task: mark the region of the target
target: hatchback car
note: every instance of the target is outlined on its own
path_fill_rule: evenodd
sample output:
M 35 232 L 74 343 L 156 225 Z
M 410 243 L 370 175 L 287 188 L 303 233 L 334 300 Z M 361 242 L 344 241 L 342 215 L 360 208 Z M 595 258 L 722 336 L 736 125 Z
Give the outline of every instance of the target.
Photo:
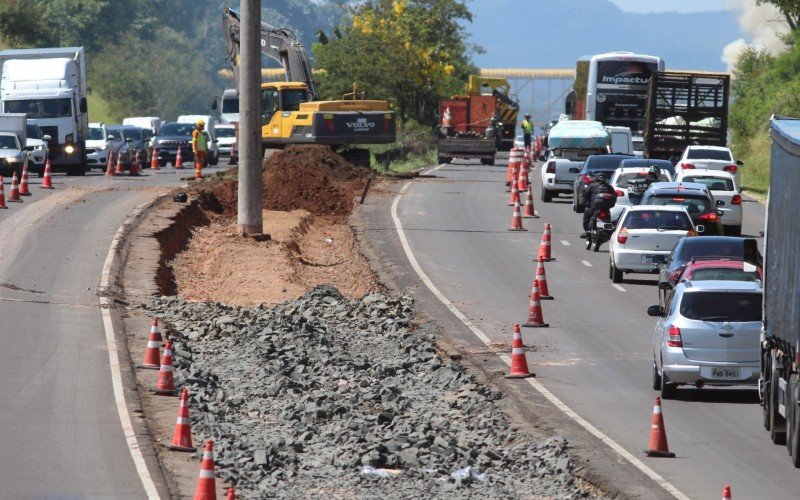
M 641 204 L 654 205 L 668 205 L 685 207 L 695 224 L 704 226 L 703 235 L 722 235 L 723 231 L 720 217 L 722 212 L 717 208 L 716 201 L 710 191 L 703 184 L 691 183 L 676 183 L 672 182 L 664 183 L 660 182 L 652 184 L 642 197 Z
M 609 182 L 614 187 L 617 198 L 615 206 L 611 208 L 611 220 L 616 222 L 626 206 L 634 205 L 638 205 L 640 200 L 641 196 L 630 197 L 628 186 L 628 180 L 643 179 L 647 177 L 649 168 L 645 167 L 625 168 L 621 166 L 615 170 Z M 671 177 L 669 173 L 662 170 L 659 176 L 659 182 L 667 182 L 671 181 Z
M 594 179 L 594 176 L 602 172 L 608 179 L 618 167 L 621 161 L 633 157 L 629 155 L 615 154 L 603 154 L 601 155 L 591 155 L 587 157 L 579 173 L 573 183 L 573 209 L 575 212 L 582 213 L 586 207 L 581 203 L 581 198 L 584 191 Z
M 658 263 L 663 261 L 682 237 L 697 235 L 697 230 L 685 209 L 677 206 L 654 206 L 641 205 L 628 207 L 622 214 L 610 241 L 609 248 L 610 259 L 609 276 L 614 283 L 620 283 L 623 279 L 623 273 L 655 273 L 659 271 Z
M 729 172 L 735 176 L 738 185 L 740 181 L 742 162 L 734 160 L 733 154 L 729 148 L 720 146 L 690 145 L 685 149 L 676 166 L 678 170 L 705 169 L 709 169 L 725 171 Z
M 741 234 L 743 211 L 741 191 L 737 186 L 733 175 L 728 171 L 704 169 L 696 169 L 692 170 L 681 170 L 674 181 L 679 182 L 687 182 L 703 184 L 710 190 L 716 201 L 716 205 L 722 213 L 720 217 L 724 232 L 737 236 Z
M 654 330 L 653 341 L 653 363 L 652 386 L 666 399 L 675 398 L 678 385 L 695 385 L 698 389 L 706 386 L 756 385 L 760 374 L 760 344 L 763 292 L 760 283 L 739 281 L 687 281 L 677 285 L 665 308 L 659 305 L 648 307 L 648 314 L 659 318 Z
M 757 267 L 763 267 L 763 260 L 758 248 L 757 240 L 751 238 L 747 238 L 724 236 L 713 236 L 715 237 L 687 238 L 680 240 L 670 253 L 661 271 L 660 281 L 673 286 L 681 275 L 685 266 L 694 259 L 709 257 L 738 259 Z

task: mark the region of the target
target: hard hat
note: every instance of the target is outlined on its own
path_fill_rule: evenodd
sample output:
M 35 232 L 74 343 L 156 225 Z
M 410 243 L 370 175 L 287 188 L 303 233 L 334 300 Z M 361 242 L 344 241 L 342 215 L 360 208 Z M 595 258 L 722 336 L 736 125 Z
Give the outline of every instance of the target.
M 205 124 L 205 120 L 201 119 L 198 119 L 196 123 L 197 126 L 204 126 Z
M 531 118 L 531 114 L 525 114 L 525 118 Z

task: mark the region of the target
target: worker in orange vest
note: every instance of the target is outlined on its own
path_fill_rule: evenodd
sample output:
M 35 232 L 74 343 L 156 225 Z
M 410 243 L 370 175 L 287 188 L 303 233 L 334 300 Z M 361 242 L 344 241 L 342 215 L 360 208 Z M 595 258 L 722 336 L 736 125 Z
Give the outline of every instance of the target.
M 202 169 L 205 163 L 206 156 L 208 149 L 208 138 L 204 131 L 205 122 L 202 118 L 196 121 L 196 127 L 192 134 L 192 148 L 194 156 L 195 170 L 195 179 L 201 179 L 202 175 Z

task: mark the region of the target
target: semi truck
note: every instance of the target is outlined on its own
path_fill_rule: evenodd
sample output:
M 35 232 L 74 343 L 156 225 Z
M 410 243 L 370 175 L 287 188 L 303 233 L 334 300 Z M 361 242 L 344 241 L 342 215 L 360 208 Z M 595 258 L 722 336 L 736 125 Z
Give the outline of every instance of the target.
M 0 113 L 0 175 L 10 176 L 14 172 L 21 176 L 24 161 L 28 151 L 33 148 L 26 146 L 27 138 L 27 123 L 25 114 L 11 113 Z
M 85 55 L 83 47 L 66 47 L 62 48 L 14 49 L 0 51 L 1 78 L 0 83 L 0 103 L 4 113 L 26 113 L 30 121 L 37 124 L 45 134 L 50 136 L 49 155 L 53 172 L 64 172 L 70 175 L 84 175 L 87 170 L 86 141 L 88 134 L 88 116 Z
M 463 95 L 440 100 L 440 108 L 441 124 L 438 130 L 437 147 L 439 163 L 449 163 L 454 159 L 479 159 L 483 165 L 493 165 L 498 148 L 497 110 L 496 99 L 491 95 Z
M 800 209 L 800 176 L 797 171 L 800 164 L 800 119 L 773 117 L 770 130 L 772 140 L 770 174 L 765 231 L 763 321 L 761 340 L 761 376 L 758 387 L 763 409 L 763 424 L 775 444 L 785 444 L 795 467 L 800 467 L 800 385 L 798 381 L 800 363 L 800 252 L 796 249 L 800 237 L 800 219 L 795 208 Z
M 645 117 L 644 140 L 644 157 L 658 159 L 672 159 L 681 155 L 688 145 L 726 146 L 727 140 L 730 75 L 724 73 L 684 72 L 654 71 L 650 78 Z

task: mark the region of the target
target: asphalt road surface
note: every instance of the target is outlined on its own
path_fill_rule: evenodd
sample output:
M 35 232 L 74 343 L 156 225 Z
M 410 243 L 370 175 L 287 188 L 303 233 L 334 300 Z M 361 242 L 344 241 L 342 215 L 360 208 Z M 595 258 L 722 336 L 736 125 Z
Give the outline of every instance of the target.
M 108 351 L 98 294 L 102 268 L 114 235 L 135 207 L 154 198 L 161 187 L 183 184 L 171 166 L 154 173 L 146 169 L 142 177 L 105 177 L 98 170 L 84 177 L 53 176 L 56 190 L 42 190 L 39 178 L 31 178 L 32 196 L 24 198 L 24 203 L 9 203 L 9 210 L 0 210 L 0 424 L 0 481 L 3 497 L 145 497 L 145 490 L 136 469 L 123 432 L 112 388 Z M 193 176 L 192 169 L 185 169 L 179 176 Z M 6 197 L 10 190 L 6 179 Z
M 451 164 L 435 171 L 436 179 L 413 181 L 396 207 L 413 255 L 434 285 L 494 342 L 510 341 L 512 323 L 525 321 L 536 256 L 545 221 L 553 225 L 552 250 L 556 261 L 546 264 L 549 289 L 555 300 L 542 302 L 544 318 L 550 328 L 523 329 L 523 339 L 536 350 L 527 354 L 541 383 L 566 404 L 690 498 L 719 498 L 724 484 L 730 484 L 736 498 L 797 498 L 798 472 L 791 466 L 785 447 L 773 446 L 763 426 L 755 387 L 679 389 L 677 399 L 663 402 L 669 449 L 678 455 L 672 459 L 646 458 L 643 453 L 648 444 L 653 401 L 657 393 L 651 387 L 653 353 L 651 343 L 655 319 L 645 315 L 647 306 L 658 303 L 656 275 L 628 275 L 620 287 L 611 286 L 607 245 L 598 253 L 584 250 L 580 216 L 571 210 L 571 198 L 562 197 L 547 205 L 539 200 L 539 168 L 532 171 L 535 204 L 541 218 L 523 220 L 528 232 L 508 232 L 512 214 L 504 184 L 505 166 L 483 166 L 476 164 Z M 757 236 L 763 227 L 764 206 L 749 199 L 745 204 L 744 233 Z

